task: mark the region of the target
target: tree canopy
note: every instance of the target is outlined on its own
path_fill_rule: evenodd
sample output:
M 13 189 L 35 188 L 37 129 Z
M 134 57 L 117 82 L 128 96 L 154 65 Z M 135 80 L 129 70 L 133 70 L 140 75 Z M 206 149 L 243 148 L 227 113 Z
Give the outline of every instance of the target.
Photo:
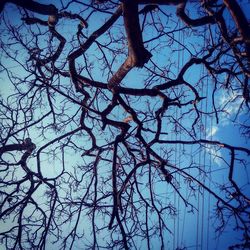
M 52 244 L 60 249 L 188 249 L 188 245 L 193 244 L 198 249 L 209 249 L 213 232 L 223 235 L 224 231 L 236 232 L 237 239 L 232 238 L 223 246 L 232 249 L 250 249 L 249 139 L 250 135 L 249 115 L 250 31 L 247 1 L 225 0 L 139 0 L 37 1 L 5 0 L 0 3 L 1 60 L 0 65 L 1 89 L 0 106 L 1 130 L 0 163 L 0 242 L 7 249 L 51 249 Z

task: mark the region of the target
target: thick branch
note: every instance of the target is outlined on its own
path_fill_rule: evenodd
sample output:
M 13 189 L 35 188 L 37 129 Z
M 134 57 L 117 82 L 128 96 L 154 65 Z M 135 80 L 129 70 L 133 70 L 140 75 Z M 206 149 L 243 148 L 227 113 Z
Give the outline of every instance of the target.
M 147 63 L 151 56 L 152 56 L 150 52 L 145 49 L 143 44 L 142 33 L 139 22 L 138 8 L 138 4 L 133 0 L 127 0 L 122 5 L 123 8 L 124 24 L 126 32 L 128 44 L 128 57 L 115 74 L 111 78 L 109 81 L 109 88 L 111 89 L 115 86 L 119 84 L 122 80 L 133 67 L 143 67 L 145 63 Z
M 233 0 L 224 0 L 224 3 L 228 9 L 231 14 L 240 33 L 244 42 L 245 42 L 246 46 L 246 53 L 249 64 L 250 64 L 250 31 L 249 24 L 244 13 L 243 12 L 237 1 Z
M 123 10 L 124 22 L 128 43 L 128 51 L 130 59 L 129 61 L 132 66 L 141 67 L 147 62 L 152 55 L 144 48 L 142 37 L 142 34 L 139 22 L 138 9 L 138 4 L 135 3 L 134 0 L 130 0 L 123 3 Z
M 188 16 L 185 12 L 185 10 L 186 2 L 182 2 L 184 3 L 179 4 L 177 8 L 176 14 L 188 25 L 193 26 L 201 26 L 207 24 L 211 24 L 215 23 L 215 18 L 212 16 L 205 16 L 197 19 L 193 19 Z
M 26 150 L 30 152 L 31 150 L 31 153 L 36 146 L 34 145 L 36 144 L 33 144 L 30 138 L 26 138 L 22 144 L 13 144 L 2 146 L 0 149 L 0 156 L 1 158 L 2 154 L 7 152 L 14 151 L 21 151 Z
M 0 5 L 0 13 L 3 9 L 5 4 L 9 2 L 24 8 L 31 11 L 44 15 L 53 15 L 57 14 L 58 10 L 57 9 L 53 4 L 48 4 L 50 5 L 43 4 L 30 0 L 29 1 L 25 0 L 4 0 Z
M 125 61 L 120 67 L 117 71 L 111 78 L 108 83 L 108 88 L 111 89 L 118 85 L 124 78 L 127 74 L 133 67 L 132 58 L 130 57 L 128 57 Z
M 215 141 L 203 139 L 199 139 L 201 140 L 188 141 L 180 140 L 158 140 L 157 143 L 172 144 L 184 144 L 188 145 L 197 144 L 206 144 L 218 146 L 224 148 L 226 148 L 232 151 L 232 150 L 236 150 L 244 152 L 250 155 L 250 150 L 246 148 L 242 147 L 233 146 L 225 143 L 223 143 L 219 141 Z
M 250 35 L 250 31 L 249 24 L 247 20 L 245 15 L 236 0 L 224 0 L 224 3 L 228 9 L 232 16 L 238 28 L 238 29 L 242 36 L 244 40 L 247 40 L 249 44 Z

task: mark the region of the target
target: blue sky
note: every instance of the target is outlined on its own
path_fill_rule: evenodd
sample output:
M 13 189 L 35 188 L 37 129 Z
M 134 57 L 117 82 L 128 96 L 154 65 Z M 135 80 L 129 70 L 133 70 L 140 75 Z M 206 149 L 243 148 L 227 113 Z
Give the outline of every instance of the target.
M 193 249 L 225 249 L 241 237 L 241 232 L 234 231 L 234 219 L 228 221 L 224 232 L 220 235 L 214 231 L 219 224 L 214 207 L 216 203 L 215 198 L 202 189 L 198 190 L 197 184 L 180 171 L 184 171 L 203 182 L 215 192 L 223 197 L 229 199 L 230 194 L 221 189 L 223 184 L 228 185 L 229 153 L 226 149 L 220 150 L 220 146 L 190 145 L 183 146 L 179 144 L 173 145 L 165 143 L 156 145 L 152 147 L 169 161 L 169 168 L 174 177 L 173 185 L 163 182 L 164 177 L 157 168 L 148 165 L 138 169 L 138 188 L 145 198 L 150 199 L 149 184 L 149 178 L 153 180 L 152 188 L 157 198 L 156 205 L 160 210 L 163 206 L 176 207 L 175 216 L 166 209 L 161 212 L 166 228 L 163 233 L 165 249 L 176 249 L 180 248 Z M 87 185 L 92 182 L 92 169 L 88 165 L 93 162 L 95 157 L 82 157 L 82 150 L 78 151 L 74 148 L 80 148 L 86 150 L 91 147 L 89 136 L 84 132 L 79 132 L 70 139 L 66 138 L 49 146 L 40 155 L 42 172 L 45 177 L 52 178 L 60 174 L 64 167 L 72 176 L 66 174 L 58 182 L 58 189 L 61 196 L 66 201 L 64 210 L 66 219 L 67 212 L 74 211 L 75 207 L 67 200 L 69 195 L 77 202 L 81 200 Z M 120 86 L 138 88 L 143 88 L 146 84 L 149 89 L 170 79 L 175 78 L 178 72 L 191 56 L 187 49 L 194 55 L 205 45 L 204 37 L 209 37 L 208 31 L 194 39 L 190 30 L 186 30 L 184 34 L 177 32 L 166 34 L 156 40 L 145 45 L 153 54 L 151 61 L 142 69 L 133 69 L 123 80 Z M 196 126 L 196 134 L 197 138 L 217 140 L 226 143 L 249 148 L 249 143 L 240 134 L 236 125 L 246 118 L 248 114 L 241 115 L 232 123 L 243 99 L 236 88 L 227 91 L 221 87 L 216 93 L 216 102 L 217 108 L 223 107 L 229 112 L 219 114 L 219 123 L 217 124 L 214 114 L 202 115 Z M 43 137 L 38 128 L 31 128 L 15 137 L 11 138 L 9 144 L 30 136 L 37 146 L 37 150 L 52 140 L 64 133 L 77 128 L 80 114 L 79 107 L 65 101 L 61 95 L 54 93 L 53 100 L 57 112 L 65 105 L 65 115 L 58 118 L 65 122 L 68 116 L 74 116 L 73 123 L 60 127 L 60 121 L 53 127 L 52 118 L 44 119 L 43 126 L 48 125 Z M 167 134 L 161 134 L 160 140 L 191 140 L 194 134 L 185 131 L 191 131 L 192 123 L 195 119 L 195 114 L 191 105 L 180 109 L 171 106 L 162 118 L 163 129 Z M 196 106 L 208 113 L 213 112 L 211 95 L 214 87 L 213 77 L 208 76 L 200 80 L 205 71 L 204 67 L 198 65 L 193 67 L 185 73 L 184 79 L 193 84 L 202 96 L 207 96 Z M 163 102 L 158 97 L 141 99 L 137 97 L 131 97 L 130 104 L 138 113 L 141 120 L 145 119 L 144 124 L 146 128 L 152 129 L 156 127 L 155 121 L 150 121 L 150 117 L 160 106 Z M 164 16 L 160 11 L 147 18 L 147 25 L 144 29 L 143 36 L 144 42 L 157 35 L 162 25 L 167 25 L 167 31 L 184 27 L 182 22 L 174 22 Z M 108 70 L 102 66 L 99 58 L 101 54 L 98 45 L 94 44 L 86 53 L 94 80 L 107 83 Z M 112 45 L 117 49 L 124 49 L 125 53 L 116 57 L 111 69 L 114 73 L 126 57 L 126 41 L 124 37 L 123 22 L 121 17 L 111 30 L 120 43 Z M 74 36 L 78 22 L 69 20 L 59 20 L 58 29 L 66 38 L 74 40 L 65 47 L 65 56 L 71 50 L 78 45 Z M 84 232 L 83 242 L 91 244 L 93 237 L 90 209 L 84 208 L 80 216 L 80 222 L 77 226 L 79 232 Z M 234 178 L 245 193 L 249 196 L 249 158 L 245 169 L 239 161 L 235 167 Z M 99 187 L 102 191 L 107 193 L 112 192 L 110 166 L 110 161 L 100 160 L 98 167 L 99 180 L 107 179 L 103 188 Z M 101 131 L 97 122 L 92 124 L 90 118 L 87 123 L 96 135 L 98 145 L 105 145 L 113 139 L 110 132 L 117 133 L 115 129 Z M 103 24 L 108 15 L 96 14 L 89 18 L 89 28 L 83 33 L 88 36 Z M 21 65 L 17 65 L 10 59 L 6 59 L 3 52 L 1 59 L 4 65 L 12 70 L 14 74 L 23 78 L 27 75 Z M 4 72 L 0 72 L 2 83 L 0 91 L 3 100 L 13 92 L 12 85 Z M 185 93 L 186 97 L 181 97 L 182 102 L 195 98 L 186 86 L 166 91 L 167 96 L 174 98 L 178 94 Z M 69 94 L 74 98 L 81 98 L 81 94 L 76 94 L 69 79 L 61 78 L 60 85 L 55 77 L 51 83 L 60 88 L 70 88 Z M 42 185 L 32 197 L 38 201 L 40 206 L 46 208 L 46 188 Z M 110 113 L 109 118 L 123 121 L 130 115 L 118 106 Z M 141 205 L 140 197 L 137 192 L 134 196 L 134 203 L 138 210 L 138 217 L 145 224 L 145 206 Z M 77 218 L 76 212 L 72 219 L 62 225 L 62 235 L 66 235 L 74 228 Z M 48 101 L 44 94 L 42 109 L 33 109 L 33 114 L 37 119 L 48 112 Z M 96 211 L 96 226 L 100 228 L 108 224 L 110 219 L 106 216 L 103 220 L 101 211 Z M 151 249 L 160 249 L 159 231 L 152 231 L 151 242 Z M 148 219 L 150 226 L 157 226 L 158 220 L 157 213 L 152 209 L 148 208 Z M 105 229 L 97 236 L 100 246 L 111 238 L 109 230 Z M 122 169 L 123 162 L 126 167 L 125 160 L 124 146 L 120 145 L 119 150 L 121 172 L 129 173 L 131 169 Z M 44 27 L 44 34 L 38 42 L 46 54 L 48 36 Z M 131 137 L 127 140 L 131 143 L 136 142 L 134 135 L 137 124 L 133 121 L 129 121 Z M 146 68 L 152 68 L 155 62 L 162 70 L 155 69 L 162 77 L 156 76 L 150 81 L 151 74 Z M 37 151 L 29 161 L 29 165 L 32 170 L 37 171 Z M 27 58 L 28 54 L 20 46 L 16 46 L 18 58 Z M 84 57 L 77 59 L 78 65 L 83 65 L 82 75 L 90 77 L 84 65 Z M 146 242 L 141 242 L 140 237 L 134 237 L 134 245 L 144 249 Z M 74 242 L 73 249 L 85 249 L 80 239 Z M 163 11 L 174 16 L 175 7 L 162 7 Z M 5 229 L 13 225 L 13 221 L 8 220 L 4 224 L 0 224 L 0 228 Z M 108 36 L 104 35 L 97 40 L 102 44 L 109 42 Z M 24 173 L 17 168 L 14 177 L 20 180 Z M 186 206 L 174 188 L 194 207 Z M 100 110 L 107 106 L 104 101 L 95 101 L 94 105 L 100 105 Z M 149 133 L 145 134 L 145 139 L 148 143 L 154 136 Z M 246 13 L 250 5 L 240 0 Z M 169 45 L 173 38 L 181 41 L 186 47 L 175 42 Z M 13 110 L 17 105 L 14 99 L 9 98 Z M 39 1 L 45 3 L 53 3 L 59 7 L 59 1 Z M 108 160 L 112 159 L 112 151 L 107 151 L 106 156 Z M 111 51 L 106 51 L 108 60 L 113 60 Z M 111 196 L 102 202 L 111 206 Z M 18 24 L 20 16 L 16 15 L 12 22 Z M 237 156 L 247 159 L 246 154 L 237 152 Z M 131 217 L 127 225 L 129 229 L 133 228 Z M 120 238 L 119 233 L 114 232 L 112 236 L 116 239 Z M 25 211 L 28 215 L 33 209 L 32 205 Z M 52 247 L 60 247 L 61 241 L 54 243 Z M 17 112 L 21 123 L 24 114 Z M 8 14 L 11 18 L 14 12 L 11 7 Z M 6 160 L 12 162 L 14 157 L 6 156 Z M 157 23 L 157 27 L 152 27 L 152 19 Z M 218 79 L 222 83 L 225 76 L 221 75 Z M 33 77 L 28 77 L 26 81 L 32 83 Z M 232 84 L 237 85 L 237 79 L 232 79 Z M 235 98 L 234 102 L 227 103 L 230 98 Z M 192 192 L 188 182 L 197 192 Z M 84 176 L 80 176 L 83 171 L 89 172 Z M 134 192 L 129 186 L 126 192 Z M 76 7 L 72 5 L 71 10 L 76 12 Z M 26 82 L 20 88 L 27 88 Z M 125 181 L 123 175 L 118 181 Z M 37 33 L 37 27 L 31 30 Z M 67 186 L 71 182 L 71 191 Z M 31 32 L 22 27 L 24 32 Z M 110 97 L 112 93 L 105 93 Z M 54 240 L 53 235 L 48 238 Z M 148 116 L 144 119 L 146 111 Z M 64 156 L 64 164 L 61 163 Z M 207 172 L 206 176 L 203 171 Z

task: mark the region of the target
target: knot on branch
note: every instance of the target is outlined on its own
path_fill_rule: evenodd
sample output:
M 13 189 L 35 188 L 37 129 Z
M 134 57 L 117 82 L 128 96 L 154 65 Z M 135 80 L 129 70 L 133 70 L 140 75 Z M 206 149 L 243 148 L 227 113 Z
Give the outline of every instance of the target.
M 32 142 L 31 138 L 26 138 L 23 143 L 23 145 L 28 153 L 31 153 L 36 147 L 37 146 L 33 143 Z
M 48 26 L 51 27 L 55 27 L 55 26 L 58 22 L 58 16 L 56 15 L 50 15 L 48 18 Z

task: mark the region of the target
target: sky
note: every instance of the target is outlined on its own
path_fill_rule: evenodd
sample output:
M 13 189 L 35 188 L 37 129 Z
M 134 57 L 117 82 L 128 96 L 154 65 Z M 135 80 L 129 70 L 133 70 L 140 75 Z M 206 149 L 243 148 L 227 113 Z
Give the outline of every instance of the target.
M 234 230 L 235 223 L 230 219 L 225 230 L 221 235 L 214 231 L 219 222 L 214 207 L 216 200 L 201 188 L 200 191 L 194 192 L 187 187 L 187 181 L 174 170 L 176 167 L 198 178 L 216 192 L 220 193 L 220 184 L 227 182 L 229 154 L 226 150 L 220 150 L 215 146 L 202 146 L 160 145 L 156 144 L 155 149 L 166 153 L 166 157 L 173 166 L 171 170 L 174 177 L 174 182 L 180 192 L 188 201 L 194 205 L 194 209 L 186 207 L 180 196 L 174 191 L 172 186 L 162 181 L 162 174 L 155 177 L 154 189 L 163 204 L 175 206 L 177 215 L 162 212 L 166 225 L 171 231 L 163 230 L 165 249 L 226 249 L 240 238 L 241 233 Z M 216 93 L 218 107 L 225 107 L 229 113 L 221 115 L 218 124 L 214 116 L 207 116 L 203 115 L 198 125 L 201 129 L 197 136 L 204 139 L 216 140 L 226 143 L 249 148 L 249 142 L 241 136 L 236 126 L 230 123 L 235 117 L 242 100 L 239 96 L 234 102 L 227 103 L 228 99 L 237 96 L 237 90 L 226 92 L 222 89 Z M 202 39 L 210 34 L 205 33 L 203 37 L 194 38 L 188 35 L 188 30 L 185 35 L 178 32 L 163 36 L 156 42 L 150 42 L 145 45 L 153 54 L 152 60 L 146 67 L 152 66 L 155 62 L 167 72 L 169 60 L 176 61 L 167 77 L 175 77 L 177 73 L 190 57 L 190 53 L 186 52 L 181 45 L 175 43 L 166 49 L 166 45 L 173 37 L 182 41 L 192 53 L 206 42 Z M 73 149 L 66 147 L 66 138 L 61 144 L 57 142 L 47 148 L 41 156 L 42 173 L 47 177 L 55 177 L 62 171 L 63 167 L 61 160 L 64 156 L 66 170 L 73 173 L 73 166 L 81 166 L 83 171 L 86 165 L 92 161 L 91 157 L 81 157 L 81 153 L 75 154 Z M 193 114 L 182 116 L 190 108 L 179 109 L 174 107 L 169 109 L 163 118 L 163 127 L 168 131 L 167 135 L 161 135 L 161 140 L 191 139 L 180 124 L 189 129 L 194 118 Z M 194 66 L 185 75 L 185 79 L 195 85 L 198 90 L 207 98 L 199 103 L 198 107 L 208 113 L 212 111 L 212 101 L 211 96 L 214 84 L 211 77 L 206 77 L 201 81 L 199 80 L 204 71 L 204 67 Z M 29 166 L 36 172 L 37 162 L 36 154 L 38 149 L 64 132 L 77 128 L 77 115 L 73 126 L 57 127 L 57 132 L 49 128 L 45 131 L 46 137 L 38 133 L 38 128 L 30 129 L 19 135 L 19 140 L 29 135 L 38 147 L 33 158 L 29 160 Z M 121 86 L 142 88 L 149 78 L 149 74 L 145 69 L 133 69 L 122 82 Z M 96 44 L 86 53 L 91 64 L 93 77 L 97 81 L 107 82 L 107 71 L 102 75 L 98 58 L 100 53 Z M 234 176 L 244 191 L 246 195 L 250 195 L 249 188 L 249 169 L 245 169 L 239 164 Z M 91 242 L 93 235 L 91 231 L 91 221 L 87 216 L 84 210 L 77 230 L 85 232 L 84 242 Z M 141 191 L 145 197 L 149 197 L 148 178 L 149 168 L 138 169 L 138 181 Z M 27 75 L 22 67 L 6 57 L 2 51 L 0 62 L 10 69 L 22 79 Z M 108 15 L 96 14 L 89 18 L 89 28 L 84 32 L 87 37 L 100 26 L 101 26 Z M 2 83 L 0 89 L 1 97 L 5 100 L 13 92 L 13 88 L 5 73 L 1 70 L 0 77 Z M 72 181 L 73 196 L 76 200 L 80 199 L 85 185 L 91 181 L 91 175 L 87 174 L 78 187 L 76 181 Z M 77 21 L 62 20 L 59 24 L 62 28 L 61 33 L 66 37 L 70 37 L 77 27 Z M 66 120 L 66 114 L 69 116 L 76 113 L 79 108 L 64 102 L 62 97 L 55 95 L 54 102 L 60 109 L 60 105 L 66 104 L 65 117 L 61 117 L 62 121 Z M 170 30 L 176 27 L 182 28 L 184 23 L 178 22 L 175 27 L 173 22 L 163 18 L 161 13 L 157 13 L 153 16 L 147 18 L 148 22 L 163 20 Z M 76 145 L 89 149 L 90 143 L 87 134 L 79 134 L 73 137 Z M 131 105 L 136 109 L 141 111 L 141 118 L 148 109 L 146 101 L 134 98 Z M 117 25 L 123 23 L 121 18 L 112 30 L 120 43 L 117 47 L 125 48 L 126 41 L 119 39 L 122 27 Z M 144 28 L 143 37 L 145 42 L 157 34 L 157 30 L 148 25 Z M 34 199 L 38 200 L 41 207 L 46 207 L 44 197 L 45 188 L 41 187 L 34 194 Z M 111 113 L 110 118 L 124 119 L 129 115 L 119 107 Z M 110 132 L 107 130 L 100 134 L 94 126 L 93 131 L 98 133 L 97 140 L 100 145 L 105 143 L 106 137 L 110 137 Z M 76 220 L 76 215 L 70 223 L 66 223 L 62 227 L 62 235 L 67 235 L 73 227 Z M 157 233 L 151 235 L 151 249 L 160 249 L 160 242 Z M 43 108 L 33 110 L 33 116 L 39 118 L 48 111 L 46 100 Z M 99 175 L 105 176 L 110 169 L 110 165 L 103 160 L 99 170 Z M 148 98 L 149 106 L 155 111 L 162 104 L 158 99 Z M 100 245 L 110 238 L 109 231 L 105 230 L 97 237 Z M 13 225 L 12 218 L 4 223 L 1 220 L 0 229 L 5 230 Z M 8 15 L 14 17 L 11 21 L 18 24 L 19 16 L 14 16 L 14 9 L 9 6 Z M 112 70 L 114 72 L 119 66 L 125 55 L 115 60 Z M 157 214 L 150 211 L 150 223 L 155 226 L 157 219 Z M 103 221 L 101 216 L 97 213 L 97 224 L 100 228 L 110 220 Z M 172 97 L 187 90 L 183 87 L 167 94 Z M 136 245 L 144 249 L 146 245 L 139 237 L 134 239 Z M 71 249 L 85 249 L 81 241 L 76 241 Z M 61 196 L 67 197 L 66 181 L 60 188 Z M 175 7 L 161 7 L 163 12 L 174 14 Z M 248 1 L 239 1 L 244 7 L 245 14 L 250 9 Z M 60 247 L 61 241 L 52 244 L 48 242 L 47 247 L 53 249 Z M 27 54 L 17 46 L 19 58 L 27 58 Z M 236 119 L 236 124 L 245 119 L 249 115 L 244 113 Z M 20 179 L 24 173 L 16 168 L 15 178 Z M 159 76 L 149 87 L 164 81 Z M 46 50 L 46 37 L 38 43 Z M 63 79 L 64 86 L 69 87 L 71 83 L 67 79 Z M 131 131 L 136 128 L 136 123 L 130 120 Z M 147 121 L 144 126 L 154 127 L 155 123 Z M 103 36 L 98 41 L 105 44 L 107 37 Z M 139 211 L 139 215 L 144 221 L 145 211 Z M 58 1 L 39 1 L 45 3 L 52 3 L 59 5 Z M 47 118 L 43 125 L 51 124 L 51 118 Z M 8 161 L 15 160 L 8 155 L 4 159 Z M 153 135 L 147 135 L 145 140 L 150 141 Z M 20 122 L 23 114 L 18 113 Z M 72 96 L 77 96 L 72 88 Z M 76 7 L 72 5 L 71 10 L 75 11 Z M 73 47 L 68 46 L 66 53 Z M 202 170 L 207 172 L 207 175 L 202 174 Z M 80 180 L 80 173 L 75 174 Z M 202 166 L 199 172 L 196 167 Z M 71 210 L 68 206 L 65 213 Z M 17 104 L 12 100 L 13 107 Z M 82 63 L 83 57 L 77 63 Z M 107 51 L 109 58 L 112 54 Z M 3 23 L 0 30 L 4 30 Z M 83 71 L 82 75 L 89 75 Z M 223 74 L 219 80 L 223 81 Z M 2 120 L 2 124 L 9 123 Z M 25 212 L 29 214 L 32 209 Z M 107 184 L 107 189 L 112 189 Z M 53 240 L 53 235 L 48 238 Z M 144 22 L 142 16 L 140 22 Z M 238 154 L 244 158 L 247 156 Z M 158 171 L 152 170 L 154 174 Z M 38 31 L 35 27 L 33 31 Z M 56 78 L 53 83 L 57 83 Z M 193 95 L 185 97 L 187 99 Z M 119 237 L 116 233 L 114 237 Z M 139 199 L 138 195 L 134 197 Z

